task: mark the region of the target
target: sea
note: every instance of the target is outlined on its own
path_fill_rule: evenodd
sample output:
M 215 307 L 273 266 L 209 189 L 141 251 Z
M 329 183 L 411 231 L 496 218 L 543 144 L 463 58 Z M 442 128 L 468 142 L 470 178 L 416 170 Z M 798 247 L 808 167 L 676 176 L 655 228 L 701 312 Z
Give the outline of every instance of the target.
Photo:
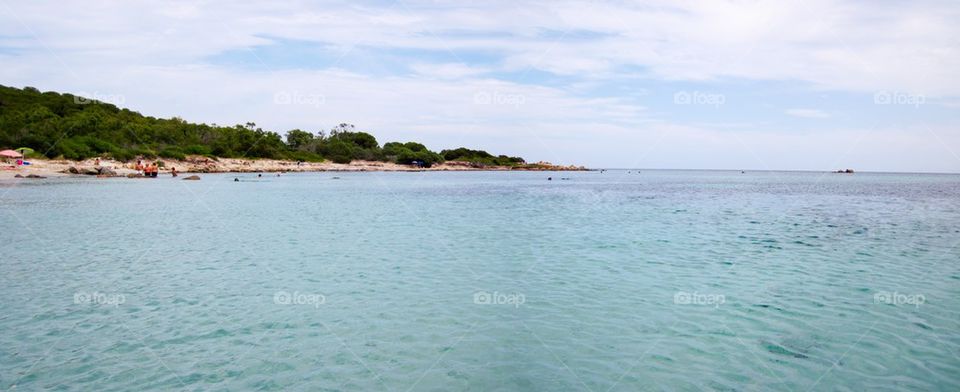
M 0 390 L 90 391 L 750 391 L 960 391 L 960 175 L 745 171 L 608 170 L 581 172 L 411 172 L 201 174 L 202 180 L 59 178 L 3 181 L 0 191 Z

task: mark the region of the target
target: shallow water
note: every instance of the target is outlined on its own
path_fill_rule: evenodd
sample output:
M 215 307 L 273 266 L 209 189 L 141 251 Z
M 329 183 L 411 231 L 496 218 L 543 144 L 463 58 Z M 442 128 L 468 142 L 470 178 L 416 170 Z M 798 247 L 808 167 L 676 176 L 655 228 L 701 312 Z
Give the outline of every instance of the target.
M 677 390 L 960 390 L 960 175 L 833 174 L 767 172 L 609 171 L 574 173 L 317 173 L 258 178 L 252 175 L 204 175 L 202 181 L 57 179 L 0 183 L 0 206 L 3 224 L 0 273 L 0 388 L 75 390 L 394 390 L 583 390 L 594 391 Z

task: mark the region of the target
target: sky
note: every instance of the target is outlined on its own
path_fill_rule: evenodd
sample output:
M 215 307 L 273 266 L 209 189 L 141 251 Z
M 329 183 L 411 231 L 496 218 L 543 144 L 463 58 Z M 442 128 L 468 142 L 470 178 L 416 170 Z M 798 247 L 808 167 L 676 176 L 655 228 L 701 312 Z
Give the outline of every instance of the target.
M 0 81 L 2 85 L 72 93 L 116 104 L 148 115 L 224 125 L 251 123 L 282 134 L 293 128 L 320 132 L 345 121 L 375 135 L 379 141 L 421 141 L 433 150 L 463 146 L 540 161 L 591 167 L 780 170 L 827 170 L 850 168 L 866 171 L 960 172 L 960 3 L 953 1 L 610 1 L 326 1 L 322 2 L 154 1 L 0 1 Z

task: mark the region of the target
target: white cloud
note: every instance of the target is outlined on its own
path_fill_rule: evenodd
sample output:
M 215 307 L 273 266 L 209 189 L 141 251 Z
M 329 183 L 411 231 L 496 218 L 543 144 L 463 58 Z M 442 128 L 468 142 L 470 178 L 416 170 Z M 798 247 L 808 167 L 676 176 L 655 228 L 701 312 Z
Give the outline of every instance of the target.
M 792 116 L 806 118 L 827 118 L 831 116 L 827 113 L 817 109 L 808 109 L 797 108 L 793 109 L 789 109 L 784 112 Z
M 56 3 L 20 2 L 0 9 L 0 83 L 60 91 L 123 95 L 128 106 L 147 114 L 226 124 L 250 121 L 281 132 L 292 127 L 318 130 L 346 120 L 373 131 L 381 140 L 422 139 L 435 148 L 464 144 L 537 159 L 596 165 L 629 166 L 639 152 L 657 145 L 640 164 L 661 167 L 755 167 L 759 164 L 722 151 L 743 151 L 743 140 L 774 168 L 833 168 L 821 154 L 793 155 L 781 151 L 785 145 L 820 150 L 871 125 L 802 133 L 786 132 L 787 126 L 774 126 L 759 135 L 752 117 L 694 118 L 695 108 L 675 118 L 645 107 L 664 99 L 651 84 L 666 81 L 722 84 L 730 80 L 788 83 L 795 89 L 812 88 L 870 95 L 877 91 L 899 91 L 951 103 L 960 97 L 960 52 L 954 37 L 960 36 L 960 7 L 948 2 L 909 3 L 838 1 L 651 1 L 640 4 L 589 2 L 509 2 L 460 6 L 408 0 L 381 7 L 343 3 L 250 4 L 213 0 L 199 3 L 156 1 L 138 3 L 89 1 Z M 902 167 L 958 170 L 958 163 L 933 154 L 905 128 L 879 139 L 899 147 L 860 142 L 857 148 L 870 148 L 855 167 L 888 167 L 889 161 L 873 158 L 907 145 L 917 151 L 900 151 L 914 161 L 899 162 Z M 280 67 L 269 58 L 261 59 L 252 48 L 276 44 L 276 39 L 307 43 L 339 56 L 330 63 Z M 369 75 L 343 64 L 360 53 L 374 57 L 396 52 L 406 69 L 391 75 Z M 276 92 L 322 95 L 323 105 L 275 105 Z M 805 107 L 813 102 L 788 102 L 787 115 L 822 118 L 829 114 Z M 218 65 L 210 59 L 226 52 L 248 54 L 246 67 Z M 536 83 L 532 70 L 556 74 L 570 81 L 564 85 Z M 740 97 L 729 93 L 727 105 L 710 113 L 730 113 Z M 592 90 L 612 83 L 634 93 Z M 497 79 L 501 71 L 524 75 L 520 80 Z M 957 137 L 945 137 L 947 147 L 960 151 Z M 711 123 L 747 125 L 707 127 L 691 125 Z M 470 57 L 479 53 L 486 58 L 481 63 Z M 436 54 L 432 58 L 418 55 L 423 50 Z
M 231 2 L 209 1 L 201 5 L 156 3 L 149 5 L 94 1 L 61 4 L 23 3 L 11 6 L 0 31 L 34 46 L 32 30 L 50 50 L 63 56 L 95 57 L 106 53 L 123 61 L 153 63 L 196 61 L 211 54 L 270 42 L 264 36 L 319 42 L 344 49 L 354 46 L 448 50 L 454 62 L 458 51 L 483 50 L 505 55 L 502 66 L 510 69 L 531 67 L 561 73 L 617 74 L 623 66 L 640 66 L 663 78 L 699 80 L 727 77 L 776 80 L 789 79 L 806 81 L 822 88 L 863 91 L 894 90 L 929 95 L 960 95 L 960 82 L 953 72 L 960 67 L 960 54 L 953 40 L 960 32 L 954 21 L 960 18 L 960 8 L 948 2 L 908 3 L 867 3 L 848 1 L 696 1 L 681 3 L 663 0 L 638 5 L 568 2 L 491 4 L 482 6 L 454 7 L 407 1 L 380 9 L 350 5 L 239 5 Z M 589 39 L 576 37 L 581 31 L 599 34 Z
M 478 67 L 471 67 L 464 64 L 456 63 L 443 63 L 439 64 L 421 63 L 411 65 L 411 67 L 416 73 L 429 78 L 452 79 L 459 79 L 467 77 L 472 77 L 488 73 L 490 69 Z

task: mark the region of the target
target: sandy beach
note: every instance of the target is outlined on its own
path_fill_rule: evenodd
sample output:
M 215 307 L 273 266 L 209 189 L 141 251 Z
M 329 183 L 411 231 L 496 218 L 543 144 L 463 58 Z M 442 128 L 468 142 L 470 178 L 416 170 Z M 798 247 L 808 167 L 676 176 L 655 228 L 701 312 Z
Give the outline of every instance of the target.
M 580 166 L 567 166 L 555 165 L 545 162 L 520 167 L 498 166 L 478 166 L 465 162 L 452 161 L 426 168 L 376 161 L 354 161 L 348 164 L 333 163 L 329 161 L 321 162 L 301 162 L 267 159 L 246 159 L 224 158 L 215 159 L 199 156 L 191 156 L 184 160 L 160 159 L 163 164 L 159 172 L 161 176 L 169 176 L 174 167 L 178 173 L 212 173 L 301 172 L 341 171 L 346 172 L 379 171 L 506 171 L 516 170 L 537 171 L 571 171 L 588 170 Z M 18 175 L 25 177 L 32 175 L 46 177 L 81 176 L 94 177 L 90 175 L 69 173 L 71 166 L 81 172 L 98 167 L 95 158 L 82 161 L 32 159 L 30 165 L 19 166 L 4 164 L 0 173 L 0 179 L 14 179 Z M 102 158 L 98 166 L 111 169 L 119 176 L 137 175 L 136 162 L 121 162 Z

